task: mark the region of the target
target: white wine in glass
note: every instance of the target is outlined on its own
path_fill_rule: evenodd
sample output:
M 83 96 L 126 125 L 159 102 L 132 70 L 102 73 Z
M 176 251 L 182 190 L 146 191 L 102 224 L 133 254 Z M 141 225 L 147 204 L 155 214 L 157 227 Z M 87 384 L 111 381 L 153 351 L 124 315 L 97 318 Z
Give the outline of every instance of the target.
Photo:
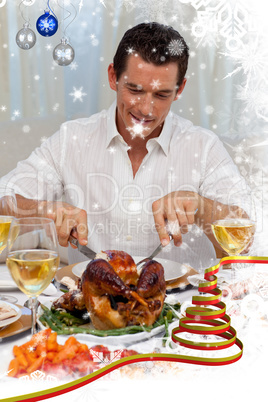
M 30 305 L 32 312 L 32 334 L 37 333 L 36 320 L 37 298 L 46 288 L 54 277 L 59 264 L 59 258 L 58 243 L 55 225 L 53 220 L 46 218 L 40 218 L 35 217 L 31 218 L 22 218 L 14 220 L 11 225 L 8 240 L 8 248 L 7 265 L 13 279 L 21 291 L 25 293 L 30 299 Z
M 216 240 L 219 244 L 228 254 L 233 256 L 238 255 L 248 247 L 252 241 L 255 231 L 255 211 L 253 201 L 251 195 L 248 190 L 243 190 L 232 192 L 227 189 L 221 192 L 218 192 L 213 203 L 212 214 L 212 230 Z
M 212 225 L 212 229 L 215 237 L 217 241 L 224 250 L 230 255 L 239 255 L 248 245 L 252 239 L 254 235 L 255 229 L 255 224 L 251 220 L 247 219 L 229 219 L 216 220 Z
M 17 208 L 16 197 L 13 189 L 5 187 L 0 187 L 0 255 L 4 251 L 7 245 L 8 236 L 11 223 L 14 218 L 16 214 Z M 12 303 L 16 302 L 18 300 L 14 297 L 3 293 L 0 296 L 0 300 L 5 301 Z

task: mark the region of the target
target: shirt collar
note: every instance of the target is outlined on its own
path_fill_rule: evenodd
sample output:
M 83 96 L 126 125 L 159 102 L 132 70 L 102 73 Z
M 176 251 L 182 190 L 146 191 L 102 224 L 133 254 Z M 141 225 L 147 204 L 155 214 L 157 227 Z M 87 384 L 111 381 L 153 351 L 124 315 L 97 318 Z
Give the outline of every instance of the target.
M 149 141 L 153 142 L 153 141 L 157 142 L 162 149 L 166 156 L 168 155 L 170 142 L 171 138 L 172 116 L 172 112 L 170 111 L 165 119 L 164 126 L 161 133 L 159 137 L 149 140 Z M 108 148 L 114 138 L 118 137 L 122 138 L 116 127 L 116 99 L 112 104 L 108 110 L 107 129 L 107 136 L 106 147 Z
M 111 105 L 109 109 L 108 108 L 107 121 L 107 132 L 106 147 L 108 148 L 115 137 L 121 137 L 121 136 L 118 131 L 116 125 L 116 99 Z
M 164 122 L 164 125 L 159 137 L 154 138 L 148 141 L 153 141 L 157 142 L 162 149 L 166 156 L 167 156 L 169 152 L 169 148 L 171 139 L 172 129 L 171 131 L 172 125 L 172 112 L 170 111 L 167 116 Z

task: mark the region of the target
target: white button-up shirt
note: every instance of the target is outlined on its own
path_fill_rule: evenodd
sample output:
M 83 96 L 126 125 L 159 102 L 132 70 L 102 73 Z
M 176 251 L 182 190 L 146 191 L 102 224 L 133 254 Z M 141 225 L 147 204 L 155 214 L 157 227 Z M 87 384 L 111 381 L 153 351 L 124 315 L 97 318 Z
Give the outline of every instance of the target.
M 58 132 L 52 136 L 33 152 L 28 159 L 19 163 L 18 167 L 2 178 L 1 183 L 11 183 L 16 192 L 28 198 L 54 200 L 60 199 L 63 195 L 66 202 L 86 210 L 88 214 L 88 245 L 97 252 L 109 249 L 123 250 L 134 256 L 148 256 L 159 243 L 152 212 L 152 202 L 173 191 L 182 190 L 194 191 L 205 197 L 213 199 L 217 189 L 238 185 L 242 180 L 237 168 L 217 136 L 208 130 L 195 126 L 190 122 L 170 112 L 166 118 L 162 132 L 158 138 L 150 139 L 147 143 L 148 152 L 134 178 L 127 145 L 117 130 L 115 121 L 116 103 L 107 111 L 103 111 L 88 118 L 84 118 L 64 123 Z M 182 247 L 168 246 L 162 253 L 162 257 L 191 265 L 196 268 L 207 267 L 215 260 L 215 252 L 211 243 L 197 226 L 193 225 L 191 229 L 183 238 Z M 87 259 L 69 246 L 69 264 Z

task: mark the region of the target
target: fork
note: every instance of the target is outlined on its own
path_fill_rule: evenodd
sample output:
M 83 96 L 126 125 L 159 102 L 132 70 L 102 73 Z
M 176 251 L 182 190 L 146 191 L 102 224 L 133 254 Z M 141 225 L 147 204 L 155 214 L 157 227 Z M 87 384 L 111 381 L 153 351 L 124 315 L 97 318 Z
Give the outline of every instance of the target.
M 160 243 L 157 248 L 153 251 L 151 255 L 145 258 L 137 263 L 136 262 L 136 267 L 137 267 L 146 262 L 153 259 L 154 257 L 160 253 L 165 246 Z M 174 239 L 173 238 L 171 234 L 169 234 L 170 240 Z

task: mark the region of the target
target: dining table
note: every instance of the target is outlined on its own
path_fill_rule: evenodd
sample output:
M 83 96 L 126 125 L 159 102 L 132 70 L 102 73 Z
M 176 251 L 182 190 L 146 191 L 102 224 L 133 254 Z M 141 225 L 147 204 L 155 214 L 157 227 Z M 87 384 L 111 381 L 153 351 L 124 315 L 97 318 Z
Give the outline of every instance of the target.
M 155 353 L 159 356 L 165 356 L 166 360 L 149 358 L 131 362 L 94 378 L 62 393 L 49 395 L 49 390 L 68 387 L 73 379 L 37 378 L 23 379 L 8 377 L 8 365 L 13 356 L 13 347 L 24 343 L 31 339 L 31 312 L 25 305 L 27 298 L 12 281 L 5 263 L 0 265 L 0 295 L 14 296 L 14 303 L 23 312 L 19 324 L 15 322 L 6 327 L 0 327 L 0 401 L 32 400 L 71 401 L 147 401 L 150 397 L 151 401 L 183 400 L 188 401 L 268 401 L 267 380 L 268 340 L 268 269 L 266 265 L 255 263 L 249 264 L 240 270 L 240 276 L 234 275 L 232 267 L 226 271 L 222 266 L 217 274 L 220 281 L 218 285 L 222 292 L 222 299 L 226 306 L 226 311 L 231 320 L 231 324 L 243 346 L 243 353 L 238 360 L 227 364 L 199 364 L 194 360 L 189 362 L 177 361 L 168 357 L 177 355 L 205 357 L 208 352 L 203 350 L 187 349 L 172 341 L 172 330 L 178 328 L 181 317 L 185 316 L 186 308 L 192 304 L 192 298 L 200 293 L 198 285 L 202 280 L 202 272 L 190 271 L 183 286 L 169 287 L 165 300 L 170 304 L 181 303 L 179 318 L 169 325 L 169 338 L 163 343 L 164 332 L 159 331 L 153 336 L 137 338 L 129 336 L 127 342 L 122 343 L 120 337 L 111 343 L 108 338 L 93 339 L 90 335 L 81 334 L 81 340 L 89 345 L 106 345 L 110 348 L 124 348 L 134 350 L 140 355 L 149 355 Z M 47 305 L 62 295 L 62 285 L 56 281 L 48 294 L 42 293 L 38 298 L 40 303 Z M 62 277 L 61 272 L 71 272 L 71 266 L 59 266 L 58 278 Z M 211 351 L 213 358 L 222 356 L 224 352 L 216 349 Z M 58 335 L 59 339 L 66 339 L 68 335 Z M 204 342 L 209 341 L 210 336 L 204 335 Z M 191 339 L 192 334 L 186 334 L 186 339 Z M 237 345 L 232 345 L 233 349 L 237 349 Z

